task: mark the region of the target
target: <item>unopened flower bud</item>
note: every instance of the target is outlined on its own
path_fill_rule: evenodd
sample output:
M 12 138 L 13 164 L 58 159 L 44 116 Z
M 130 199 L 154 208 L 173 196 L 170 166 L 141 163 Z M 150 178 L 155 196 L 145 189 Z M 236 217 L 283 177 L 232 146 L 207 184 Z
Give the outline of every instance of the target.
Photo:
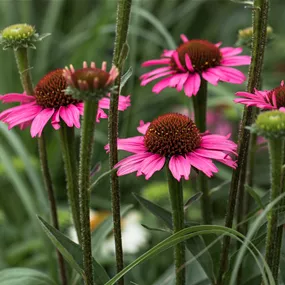
M 38 34 L 33 26 L 26 24 L 15 24 L 5 28 L 5 29 L 1 31 L 0 36 L 0 44 L 2 44 L 4 50 L 10 48 L 14 48 L 12 49 L 16 50 L 20 48 L 31 48 L 36 49 L 35 45 L 33 45 L 37 42 L 50 35 L 51 34 L 44 34 L 40 35 Z

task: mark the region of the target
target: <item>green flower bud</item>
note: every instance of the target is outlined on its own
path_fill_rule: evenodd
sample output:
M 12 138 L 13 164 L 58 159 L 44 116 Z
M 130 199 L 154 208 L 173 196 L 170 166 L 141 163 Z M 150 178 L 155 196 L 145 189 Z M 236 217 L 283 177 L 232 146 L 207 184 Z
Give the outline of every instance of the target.
M 51 34 L 44 34 L 40 35 L 36 32 L 35 28 L 27 24 L 15 24 L 5 28 L 5 29 L 1 31 L 0 36 L 0 44 L 2 44 L 4 50 L 9 49 L 7 48 L 12 48 L 16 50 L 20 48 L 31 48 L 36 49 L 34 43 L 40 41 L 46 37 L 50 35 Z
M 239 46 L 251 48 L 252 46 L 253 28 L 254 27 L 250 27 L 243 29 L 239 30 L 238 35 L 238 39 L 236 43 L 237 46 Z M 269 44 L 274 38 L 273 30 L 272 27 L 268 26 L 267 29 L 267 44 Z
M 285 113 L 277 110 L 273 110 L 275 111 L 269 111 L 263 112 L 259 114 L 254 125 L 252 126 L 251 130 L 264 137 L 268 139 L 272 139 L 285 137 Z

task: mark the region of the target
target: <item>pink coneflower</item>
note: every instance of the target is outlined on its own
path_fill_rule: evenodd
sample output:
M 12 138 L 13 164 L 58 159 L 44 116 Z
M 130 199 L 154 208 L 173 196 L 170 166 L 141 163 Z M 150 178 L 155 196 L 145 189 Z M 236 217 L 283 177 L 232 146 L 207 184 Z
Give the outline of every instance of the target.
M 237 163 L 231 159 L 230 154 L 236 154 L 236 144 L 228 139 L 230 136 L 214 135 L 207 133 L 201 134 L 192 120 L 183 114 L 172 113 L 161 116 L 150 123 L 144 124 L 142 120 L 137 130 L 144 135 L 123 139 L 118 139 L 118 149 L 127 151 L 134 154 L 123 159 L 114 166 L 119 169 L 117 173 L 119 176 L 135 172 L 137 172 L 137 176 L 144 174 L 147 180 L 157 171 L 161 170 L 167 161 L 169 168 L 175 178 L 179 181 L 183 176 L 187 181 L 189 178 L 191 167 L 201 171 L 209 177 L 219 171 L 212 161 L 213 158 L 235 169 Z M 104 149 L 109 150 L 108 144 Z
M 285 90 L 284 81 L 281 81 L 281 85 L 271 90 L 267 90 L 261 91 L 255 89 L 254 95 L 253 93 L 243 92 L 237 92 L 235 96 L 239 96 L 243 98 L 240 98 L 234 99 L 234 102 L 243 104 L 247 106 L 255 106 L 262 109 L 268 109 L 273 110 L 277 109 L 280 111 L 285 112 Z
M 201 77 L 213 85 L 217 85 L 219 80 L 236 84 L 242 84 L 246 79 L 244 74 L 238 70 L 230 67 L 231 66 L 250 65 L 251 56 L 236 56 L 242 52 L 242 48 L 235 48 L 229 47 L 219 48 L 221 43 L 215 44 L 211 43 L 206 40 L 198 40 L 196 39 L 190 40 L 184 35 L 180 35 L 183 42 L 176 50 L 165 50 L 162 55 L 161 59 L 150 60 L 143 63 L 142 66 L 165 65 L 141 76 L 141 85 L 145 85 L 158 78 L 166 77 L 154 85 L 152 92 L 157 93 L 168 87 L 176 88 L 179 92 L 184 88 L 185 94 L 189 97 L 196 95 L 200 87 L 201 81 Z
M 4 103 L 19 102 L 20 106 L 10 108 L 0 113 L 0 120 L 8 124 L 9 128 L 10 129 L 18 125 L 23 129 L 31 125 L 31 137 L 41 136 L 43 129 L 50 119 L 54 129 L 59 129 L 61 120 L 69 127 L 80 128 L 80 115 L 83 115 L 84 108 L 84 104 L 80 101 L 71 97 L 70 95 L 66 95 L 64 91 L 67 87 L 66 81 L 63 75 L 63 69 L 58 69 L 49 73 L 41 79 L 35 88 L 35 95 L 32 96 L 25 94 L 12 93 L 0 96 L 0 100 Z M 109 109 L 110 99 L 108 98 L 103 98 L 99 101 L 99 105 L 96 120 L 98 123 L 100 118 L 107 118 L 107 114 L 102 109 Z M 119 110 L 124 111 L 130 104 L 130 97 L 120 96 L 119 101 Z M 105 71 L 101 71 L 106 73 L 106 77 L 112 77 L 111 82 L 115 79 Z

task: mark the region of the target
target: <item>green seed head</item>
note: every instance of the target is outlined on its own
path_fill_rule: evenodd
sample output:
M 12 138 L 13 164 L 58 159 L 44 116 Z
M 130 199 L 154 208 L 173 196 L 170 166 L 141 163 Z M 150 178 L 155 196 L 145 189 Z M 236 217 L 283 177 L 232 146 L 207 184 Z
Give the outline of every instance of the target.
M 26 40 L 30 38 L 36 33 L 35 28 L 29 25 L 25 24 L 16 24 L 5 28 L 2 32 L 1 34 L 2 34 L 3 39 L 9 40 L 26 39 Z
M 285 113 L 275 110 L 276 111 L 271 111 L 263 112 L 259 114 L 254 125 L 253 124 L 253 129 L 257 134 L 269 139 L 271 139 L 285 137 Z
M 251 48 L 252 46 L 253 31 L 253 27 L 247 27 L 249 28 L 242 29 L 238 31 L 238 41 L 237 39 L 236 45 L 239 46 Z M 268 26 L 267 29 L 267 44 L 271 42 L 274 38 L 274 36 L 272 27 Z
M 38 34 L 33 26 L 26 24 L 15 24 L 10 26 L 9 26 L 2 30 L 0 34 L 0 44 L 2 44 L 4 50 L 10 48 L 14 48 L 12 49 L 16 50 L 20 48 L 31 48 L 35 49 L 36 48 L 34 44 L 35 42 L 40 41 L 44 38 L 51 34 L 46 34 L 40 35 Z

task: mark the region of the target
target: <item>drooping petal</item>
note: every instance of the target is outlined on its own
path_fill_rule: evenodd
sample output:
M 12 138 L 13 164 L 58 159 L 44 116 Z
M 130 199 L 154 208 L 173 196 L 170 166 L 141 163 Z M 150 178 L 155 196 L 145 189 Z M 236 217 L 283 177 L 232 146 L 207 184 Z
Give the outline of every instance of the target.
M 158 79 L 158 78 L 173 74 L 176 72 L 171 70 L 169 71 L 163 72 L 155 75 L 151 77 L 145 78 L 141 81 L 141 86 L 145 86 L 146 85 L 152 81 Z
M 67 105 L 69 106 L 61 106 L 59 110 L 60 116 L 64 121 L 67 125 L 68 127 L 72 127 L 75 126 L 76 128 L 80 128 L 80 114 L 78 108 L 72 104 Z
M 34 137 L 38 135 L 40 137 L 42 133 L 44 127 L 49 120 L 52 116 L 55 110 L 53 109 L 55 108 L 45 108 L 36 116 L 32 123 L 30 133 L 31 131 L 31 136 Z
M 165 163 L 165 157 L 157 154 L 151 154 L 150 156 L 145 159 L 141 165 L 141 167 L 138 171 L 138 175 L 142 174 L 141 173 L 145 175 L 146 180 L 147 180 L 157 171 L 161 170 Z
M 176 64 L 179 69 L 185 72 L 186 71 L 184 67 L 183 66 L 180 61 L 178 52 L 177 51 L 173 53 L 172 57 L 174 60 Z
M 131 105 L 130 102 L 130 95 L 126 96 L 124 96 L 120 95 L 119 98 L 118 110 L 120 111 L 124 111 L 125 110 Z M 110 98 L 107 98 L 105 97 L 99 100 L 99 108 L 104 109 L 109 109 L 110 107 Z
M 178 156 L 172 156 L 169 162 L 169 168 L 173 176 L 176 180 L 180 181 L 180 180 L 183 176 L 185 180 L 189 180 L 190 171 L 191 169 L 191 165 L 187 159 L 180 155 L 176 155 Z
M 185 94 L 189 97 L 191 97 L 193 95 L 195 96 L 198 92 L 200 87 L 201 81 L 200 75 L 196 73 L 192 74 L 189 74 L 188 78 L 185 84 L 184 83 L 184 88 Z
M 180 36 L 181 39 L 184 43 L 189 41 L 189 40 L 186 35 L 182 34 Z
M 217 167 L 215 166 L 211 160 L 197 155 L 194 153 L 192 152 L 187 155 L 186 154 L 186 158 L 192 166 L 201 171 L 206 175 L 209 177 L 213 177 L 213 173 L 217 173 L 218 171 Z
M 100 108 L 99 107 L 97 113 L 96 118 L 96 122 L 99 123 L 101 118 L 104 119 L 108 118 L 107 114 Z
M 165 78 L 160 81 L 153 86 L 152 91 L 157 94 L 161 92 L 164 89 L 168 87 L 169 87 L 170 81 L 172 77 L 171 76 L 166 78 Z
M 220 80 L 223 81 L 235 84 L 239 84 L 243 83 L 246 79 L 246 76 L 240 71 L 236 69 L 230 67 L 218 66 L 217 67 L 211 68 L 209 70 L 216 75 L 219 76 Z
M 118 138 L 117 142 L 117 146 L 118 150 L 124 150 L 133 153 L 137 153 L 146 152 L 147 150 L 144 144 L 144 137 L 142 136 L 137 136 L 135 137 L 126 138 L 122 139 Z M 107 144 L 104 148 L 108 153 L 109 151 L 109 144 Z
M 218 76 L 214 74 L 210 71 L 206 70 L 208 71 L 203 71 L 202 73 L 202 77 L 207 81 L 213 85 L 215 86 L 218 85 L 219 78 Z
M 163 67 L 155 69 L 140 76 L 140 78 L 141 80 L 152 76 L 158 74 L 165 72 L 170 70 L 172 68 L 169 66 L 165 67 Z
M 54 113 L 51 120 L 51 123 L 54 129 L 57 130 L 60 128 L 60 113 L 58 108 Z

